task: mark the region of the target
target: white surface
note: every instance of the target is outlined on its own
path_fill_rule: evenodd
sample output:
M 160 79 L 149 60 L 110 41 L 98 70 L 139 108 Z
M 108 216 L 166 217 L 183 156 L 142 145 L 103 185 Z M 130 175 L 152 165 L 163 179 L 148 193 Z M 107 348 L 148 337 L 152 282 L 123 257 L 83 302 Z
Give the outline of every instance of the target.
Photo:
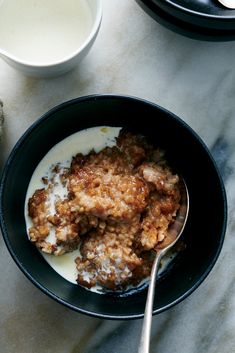
M 166 312 L 154 317 L 151 347 L 151 353 L 234 353 L 235 341 L 235 280 L 235 239 L 234 235 L 235 223 L 235 137 L 235 72 L 234 68 L 235 42 L 215 43 L 195 41 L 172 33 L 155 22 L 144 13 L 133 0 L 104 0 L 104 15 L 100 33 L 90 53 L 76 69 L 65 75 L 51 80 L 26 78 L 11 68 L 4 62 L 0 60 L 0 96 L 3 100 L 6 117 L 5 134 L 0 151 L 4 160 L 19 137 L 39 116 L 58 103 L 82 95 L 96 93 L 122 93 L 149 99 L 176 113 L 197 131 L 211 150 L 217 162 L 224 179 L 228 197 L 229 215 L 227 233 L 222 252 L 217 263 L 208 277 L 203 283 L 191 296 L 175 307 Z M 100 320 L 83 316 L 64 308 L 43 294 L 28 281 L 13 262 L 1 238 L 0 241 L 0 264 L 2 270 L 0 280 L 0 351 L 6 353 L 124 353 L 136 353 L 142 321 L 114 322 Z

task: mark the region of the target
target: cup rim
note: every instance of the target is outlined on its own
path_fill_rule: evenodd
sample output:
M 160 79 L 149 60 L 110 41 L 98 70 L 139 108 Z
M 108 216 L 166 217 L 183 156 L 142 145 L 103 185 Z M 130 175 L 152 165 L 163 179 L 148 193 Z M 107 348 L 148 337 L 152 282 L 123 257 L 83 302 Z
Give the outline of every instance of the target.
M 26 67 L 35 68 L 49 68 L 61 65 L 69 61 L 75 57 L 85 49 L 95 36 L 97 33 L 100 27 L 102 18 L 103 10 L 102 0 L 96 0 L 97 2 L 97 10 L 95 15 L 95 19 L 89 34 L 83 43 L 72 53 L 57 61 L 52 62 L 43 64 L 37 64 L 26 60 L 22 60 L 20 59 L 15 55 L 10 53 L 5 50 L 0 48 L 0 56 L 4 57 L 13 61 L 18 64 L 22 65 Z

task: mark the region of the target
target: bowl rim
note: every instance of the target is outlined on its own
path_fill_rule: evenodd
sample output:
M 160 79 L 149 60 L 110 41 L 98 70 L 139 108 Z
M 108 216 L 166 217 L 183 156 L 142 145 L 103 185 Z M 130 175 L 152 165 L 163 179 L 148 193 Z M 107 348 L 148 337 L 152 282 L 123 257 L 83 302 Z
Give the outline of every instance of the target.
M 4 218 L 3 203 L 4 186 L 6 181 L 11 164 L 17 152 L 21 145 L 33 131 L 35 129 L 43 122 L 50 118 L 51 115 L 67 107 L 81 102 L 103 100 L 122 100 L 139 102 L 149 106 L 149 105 L 165 113 L 181 124 L 196 138 L 210 158 L 219 180 L 223 203 L 223 222 L 219 244 L 216 252 L 211 262 L 204 272 L 191 288 L 172 302 L 158 309 L 153 310 L 153 315 L 158 314 L 174 306 L 182 301 L 197 289 L 209 274 L 217 261 L 223 245 L 227 226 L 227 198 L 224 184 L 216 163 L 211 153 L 206 145 L 201 138 L 186 122 L 170 111 L 149 100 L 128 95 L 110 94 L 93 94 L 72 99 L 59 104 L 47 111 L 31 125 L 27 129 L 18 140 L 12 149 L 6 162 L 0 179 L 0 227 L 5 244 L 14 261 L 26 277 L 38 288 L 46 295 L 67 307 L 77 312 L 90 316 L 103 319 L 116 320 L 121 320 L 138 319 L 143 318 L 144 314 L 122 315 L 101 314 L 78 307 L 61 298 L 36 280 L 18 259 L 8 237 L 8 233 Z
M 201 12 L 184 7 L 182 5 L 178 4 L 171 0 L 162 0 L 163 4 L 165 1 L 165 3 L 174 8 L 186 14 L 187 14 L 198 17 L 211 20 L 218 20 L 216 21 L 225 20 L 229 20 L 227 21 L 235 20 L 235 15 L 233 16 L 223 16 L 209 14 Z M 158 4 L 158 0 L 146 0 L 155 4 Z

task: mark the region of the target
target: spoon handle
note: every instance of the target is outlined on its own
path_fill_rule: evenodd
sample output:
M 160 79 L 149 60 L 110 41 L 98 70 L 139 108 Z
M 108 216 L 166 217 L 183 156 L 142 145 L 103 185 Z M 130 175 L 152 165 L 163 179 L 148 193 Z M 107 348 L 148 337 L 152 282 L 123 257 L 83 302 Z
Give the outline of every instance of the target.
M 145 309 L 144 317 L 141 335 L 139 349 L 138 348 L 138 353 L 149 353 L 150 342 L 151 330 L 152 319 L 153 305 L 154 296 L 155 292 L 156 278 L 158 271 L 160 263 L 161 258 L 161 254 L 160 253 L 156 255 L 152 268 L 150 279 Z

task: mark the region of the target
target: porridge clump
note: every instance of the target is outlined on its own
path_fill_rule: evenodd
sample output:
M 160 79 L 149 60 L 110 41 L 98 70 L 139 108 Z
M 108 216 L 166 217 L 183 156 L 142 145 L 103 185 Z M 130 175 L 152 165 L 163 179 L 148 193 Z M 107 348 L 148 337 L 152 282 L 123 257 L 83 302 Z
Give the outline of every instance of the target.
M 92 151 L 86 155 L 79 153 L 73 157 L 69 168 L 64 168 L 59 164 L 53 167 L 49 176 L 43 178 L 44 188 L 36 190 L 28 202 L 28 212 L 33 224 L 29 231 L 30 240 L 42 251 L 52 255 L 59 256 L 79 248 L 81 254 L 76 258 L 77 282 L 88 288 L 98 285 L 110 290 L 123 290 L 129 285 L 136 285 L 150 274 L 152 263 L 152 258 L 151 254 L 163 240 L 167 239 L 169 226 L 173 223 L 180 204 L 180 196 L 179 177 L 172 172 L 165 159 L 163 151 L 148 144 L 144 137 L 121 131 L 116 139 L 116 145 L 112 147 L 106 147 L 99 152 Z

